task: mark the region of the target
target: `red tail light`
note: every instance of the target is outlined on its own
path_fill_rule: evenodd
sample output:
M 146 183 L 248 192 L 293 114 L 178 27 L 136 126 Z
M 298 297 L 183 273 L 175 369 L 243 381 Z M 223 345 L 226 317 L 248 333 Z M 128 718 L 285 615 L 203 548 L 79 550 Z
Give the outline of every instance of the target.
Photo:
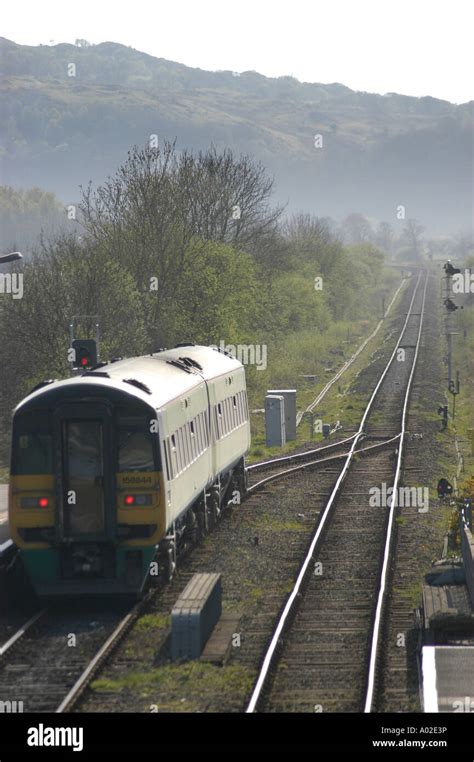
M 127 506 L 152 506 L 152 495 L 148 494 L 138 494 L 136 495 L 126 495 L 124 498 L 124 504 Z
M 45 497 L 22 497 L 20 504 L 22 508 L 48 508 L 50 504 L 49 498 Z

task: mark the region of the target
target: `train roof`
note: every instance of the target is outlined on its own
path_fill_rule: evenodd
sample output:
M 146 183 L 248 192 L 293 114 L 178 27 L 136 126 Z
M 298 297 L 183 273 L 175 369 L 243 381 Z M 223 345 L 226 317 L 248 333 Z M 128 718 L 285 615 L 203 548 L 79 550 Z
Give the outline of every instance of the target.
M 85 393 L 88 386 L 101 387 L 105 389 L 115 389 L 142 401 L 155 409 L 159 409 L 168 402 L 186 394 L 205 381 L 244 369 L 242 364 L 234 358 L 211 347 L 187 345 L 149 355 L 129 358 L 108 363 L 84 374 L 46 385 L 28 395 L 17 407 L 15 412 L 35 401 L 57 394 L 59 390 L 74 387 L 82 388 Z

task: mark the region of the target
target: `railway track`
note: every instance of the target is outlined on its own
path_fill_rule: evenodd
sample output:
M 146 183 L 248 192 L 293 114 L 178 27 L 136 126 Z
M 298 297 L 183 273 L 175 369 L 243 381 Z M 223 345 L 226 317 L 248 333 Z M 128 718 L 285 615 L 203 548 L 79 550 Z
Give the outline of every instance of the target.
M 78 707 L 84 711 L 148 711 L 151 704 L 159 706 L 159 711 L 242 711 L 251 689 L 245 690 L 245 680 L 258 678 L 257 668 L 271 632 L 288 596 L 288 582 L 298 577 L 299 563 L 310 543 L 316 526 L 341 475 L 349 450 L 362 478 L 362 471 L 381 479 L 388 470 L 391 477 L 400 433 L 396 421 L 386 422 L 399 409 L 403 385 L 399 377 L 386 382 L 396 394 L 394 401 L 387 395 L 385 409 L 374 410 L 374 418 L 364 430 L 330 446 L 290 457 L 290 462 L 298 464 L 287 469 L 288 457 L 257 465 L 250 472 L 265 477 L 252 486 L 246 499 L 218 524 L 212 543 L 204 543 L 194 549 L 180 568 L 178 575 L 151 607 L 151 616 L 162 622 L 167 619 L 177 596 L 195 572 L 216 571 L 222 573 L 227 611 L 239 611 L 239 622 L 236 627 L 243 637 L 242 647 L 232 651 L 230 676 L 236 669 L 243 681 L 229 691 L 222 677 L 215 677 L 217 684 L 209 685 L 199 680 L 191 680 L 186 670 L 171 666 L 169 654 L 169 627 L 163 626 L 153 634 L 153 663 L 140 659 L 139 651 L 149 647 L 149 641 L 144 633 L 134 629 L 105 672 L 106 683 L 118 681 L 116 690 L 86 692 Z M 153 681 L 142 691 L 149 699 L 132 696 L 123 685 L 123 676 L 133 672 L 141 681 L 147 669 Z M 365 549 L 358 544 L 365 533 L 353 537 L 352 551 L 364 559 Z M 311 697 L 303 706 L 311 711 L 317 702 Z M 412 318 L 402 318 L 406 337 Z M 162 668 L 166 677 L 166 689 L 160 679 Z M 153 686 L 158 684 L 160 688 L 156 695 Z M 370 371 L 370 387 L 375 368 Z
M 0 649 L 0 700 L 23 702 L 23 712 L 63 712 L 71 709 L 104 660 L 118 644 L 125 633 L 147 604 L 146 598 L 129 610 L 122 606 L 107 606 L 106 610 L 99 604 L 91 608 L 76 607 L 73 613 L 65 608 L 60 609 L 46 608 L 36 613 L 11 636 Z
M 374 487 L 391 486 L 394 494 L 399 486 L 409 397 L 420 344 L 427 280 L 422 288 L 420 272 L 404 325 L 396 346 L 371 397 L 340 474 L 318 523 L 294 586 L 280 615 L 264 656 L 246 711 L 371 711 L 375 707 L 381 634 L 384 617 L 393 525 L 396 507 L 395 500 L 376 506 L 371 505 L 370 490 Z M 354 457 L 358 443 L 364 433 L 368 439 L 379 434 L 380 420 L 384 422 L 384 432 L 400 439 L 395 452 L 382 449 L 367 463 Z
M 11 700 L 24 700 L 26 711 L 68 711 L 74 707 L 101 665 L 131 627 L 138 614 L 138 610 L 123 612 L 105 620 L 96 615 L 90 627 L 83 621 L 89 617 L 84 612 L 53 621 L 48 619 L 46 614 L 38 615 L 38 621 L 32 622 L 8 649 L 8 660 L 3 659 L 0 699 Z M 291 477 L 308 473 L 308 479 L 312 469 L 322 465 L 323 469 L 318 479 L 319 492 L 314 494 L 313 509 L 307 500 L 301 521 L 305 526 L 314 525 L 321 511 L 321 499 L 325 501 L 334 481 L 339 481 L 341 468 L 338 462 L 357 455 L 365 461 L 367 454 L 382 459 L 390 456 L 383 452 L 387 445 L 393 445 L 398 434 L 394 427 L 389 429 L 374 425 L 370 431 L 361 431 L 338 442 L 306 452 L 250 467 L 251 473 L 265 472 L 266 492 L 272 493 L 276 487 L 267 483 L 268 477 L 275 478 L 275 484 Z M 262 618 L 257 624 L 256 637 L 247 655 L 254 661 L 258 661 L 268 631 L 279 607 L 280 591 L 269 603 L 264 625 Z M 292 533 L 293 551 L 277 561 L 279 572 L 284 562 L 290 571 L 302 551 L 302 535 L 293 537 Z M 251 515 L 256 491 L 260 488 L 258 483 L 252 485 L 248 498 L 244 504 Z M 65 630 L 69 634 L 76 634 L 81 648 L 65 646 Z M 172 600 L 175 594 L 172 584 L 164 596 Z M 197 551 L 206 557 L 207 549 Z M 275 464 L 278 460 L 278 473 L 275 473 Z M 286 469 L 288 463 L 297 464 Z M 23 698 L 19 693 L 24 689 Z M 35 658 L 40 649 L 41 655 Z

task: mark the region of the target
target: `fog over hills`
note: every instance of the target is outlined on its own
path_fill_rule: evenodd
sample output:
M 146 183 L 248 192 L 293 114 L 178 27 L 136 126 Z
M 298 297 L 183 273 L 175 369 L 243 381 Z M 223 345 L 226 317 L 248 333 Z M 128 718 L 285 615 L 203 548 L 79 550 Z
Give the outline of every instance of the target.
M 176 142 L 178 148 L 205 149 L 212 143 L 218 148 L 230 147 L 237 153 L 251 154 L 261 161 L 276 178 L 276 200 L 287 203 L 289 211 L 303 210 L 340 219 L 353 211 L 397 226 L 396 207 L 404 204 L 407 217 L 416 217 L 434 234 L 446 234 L 471 227 L 473 163 L 473 101 L 459 106 L 430 97 L 418 98 L 394 94 L 381 95 L 354 91 L 341 84 L 303 84 L 290 77 L 268 78 L 254 72 L 209 72 L 154 57 L 115 43 L 28 47 L 0 38 L 0 53 L 2 65 L 2 183 L 19 187 L 39 186 L 55 192 L 65 203 L 79 198 L 78 184 L 97 183 L 113 172 L 133 144 L 145 144 L 151 134 Z

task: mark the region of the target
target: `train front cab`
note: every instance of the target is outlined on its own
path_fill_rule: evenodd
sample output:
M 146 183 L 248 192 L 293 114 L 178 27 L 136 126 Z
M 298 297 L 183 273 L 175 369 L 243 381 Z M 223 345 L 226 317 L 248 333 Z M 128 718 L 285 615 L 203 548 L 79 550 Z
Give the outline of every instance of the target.
M 66 400 L 63 392 L 60 404 L 54 404 L 54 393 L 22 405 L 14 416 L 10 487 L 10 523 L 13 538 L 20 550 L 28 574 L 37 593 L 42 596 L 76 594 L 138 593 L 142 590 L 157 544 L 165 532 L 165 513 L 158 433 L 151 430 L 156 412 L 138 399 L 107 390 L 107 394 L 87 401 Z

